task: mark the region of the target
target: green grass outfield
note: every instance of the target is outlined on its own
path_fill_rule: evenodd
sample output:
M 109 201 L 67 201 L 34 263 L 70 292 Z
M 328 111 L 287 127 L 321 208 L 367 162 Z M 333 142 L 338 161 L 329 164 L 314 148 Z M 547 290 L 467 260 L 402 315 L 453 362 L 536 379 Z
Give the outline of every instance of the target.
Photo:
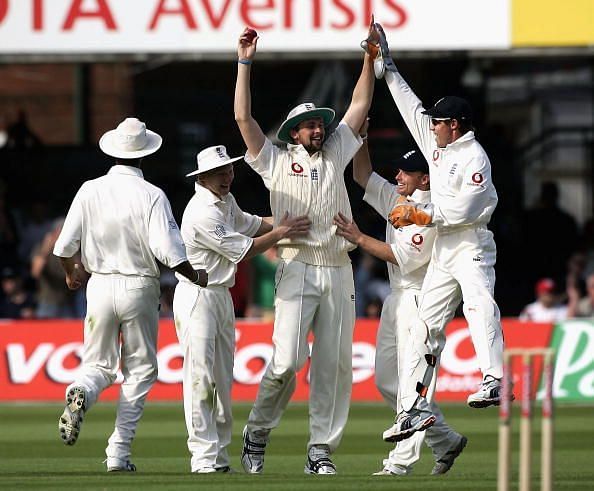
M 113 427 L 115 408 L 113 404 L 99 403 L 87 415 L 78 443 L 73 448 L 63 445 L 58 435 L 57 422 L 62 405 L 0 405 L 0 489 L 143 489 L 207 489 L 253 491 L 284 490 L 461 490 L 496 489 L 498 409 L 475 410 L 459 405 L 444 405 L 443 410 L 450 424 L 469 438 L 469 444 L 449 473 L 440 477 L 428 476 L 433 464 L 430 452 L 425 448 L 413 475 L 407 477 L 371 476 L 379 468 L 391 445 L 381 442 L 380 434 L 391 422 L 391 412 L 380 404 L 354 404 L 342 443 L 334 458 L 339 474 L 335 476 L 308 476 L 303 473 L 307 435 L 307 406 L 299 404 L 288 409 L 278 429 L 273 432 L 266 456 L 265 474 L 256 476 L 240 473 L 229 475 L 190 475 L 183 412 L 180 404 L 158 404 L 149 402 L 139 427 L 133 449 L 133 460 L 139 469 L 136 474 L 107 474 L 103 463 L 106 441 Z M 555 424 L 555 490 L 594 490 L 594 409 L 590 407 L 560 406 L 557 410 Z M 239 470 L 240 435 L 249 407 L 238 404 L 235 409 L 234 439 L 231 449 L 233 467 Z M 540 432 L 538 416 L 534 422 L 534 448 L 533 479 L 538 481 Z M 513 454 L 514 480 L 517 480 L 517 435 L 516 431 Z

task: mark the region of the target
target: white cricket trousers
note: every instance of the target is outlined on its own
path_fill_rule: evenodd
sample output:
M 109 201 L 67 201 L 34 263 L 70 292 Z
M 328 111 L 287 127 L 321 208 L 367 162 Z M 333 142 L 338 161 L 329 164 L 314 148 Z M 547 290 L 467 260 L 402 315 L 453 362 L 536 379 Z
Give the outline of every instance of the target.
M 101 392 L 115 382 L 119 367 L 123 376 L 114 431 L 109 439 L 106 454 L 108 458 L 128 459 L 137 425 L 142 415 L 146 396 L 157 378 L 157 339 L 160 287 L 158 278 L 92 273 L 87 286 L 87 312 L 84 325 L 84 341 L 82 367 L 74 382 L 67 388 L 66 393 L 74 386 L 83 386 L 87 395 L 87 411 L 97 400 Z
M 424 349 L 438 358 L 445 344 L 445 326 L 452 320 L 459 302 L 463 300 L 463 311 L 468 324 L 479 366 L 483 376 L 489 375 L 498 379 L 502 378 L 503 355 L 504 343 L 499 310 L 494 298 L 496 248 L 492 233 L 484 226 L 463 228 L 449 233 L 438 233 L 433 249 L 432 256 L 422 288 L 419 309 L 419 317 L 413 329 L 428 336 Z M 416 382 L 422 380 L 426 365 L 422 360 L 423 354 L 423 347 L 415 343 L 414 335 L 409 342 L 410 356 L 408 367 L 415 374 L 410 379 L 403 394 L 402 404 L 405 410 L 412 406 L 417 398 Z
M 399 399 L 399 385 L 404 382 L 406 353 L 408 346 L 411 324 L 417 316 L 418 289 L 393 289 L 384 302 L 376 342 L 375 373 L 376 386 L 396 415 L 402 411 Z M 395 466 L 408 473 L 412 471 L 412 466 L 420 459 L 422 444 L 424 440 L 431 449 L 435 460 L 438 460 L 445 455 L 450 448 L 460 440 L 460 435 L 449 427 L 436 403 L 432 401 L 436 383 L 436 377 L 434 377 L 428 391 L 427 397 L 433 413 L 437 418 L 435 424 L 424 432 L 416 432 L 409 438 L 398 443 L 383 463 L 385 468 L 393 470 Z
M 307 334 L 312 330 L 314 337 L 311 353 L 309 409 L 310 436 L 308 446 L 323 444 L 328 445 L 331 452 L 338 447 L 347 421 L 352 385 L 352 342 L 355 317 L 353 272 L 351 265 L 336 267 L 310 265 L 295 260 L 279 262 L 276 274 L 275 318 L 273 336 L 273 355 L 260 384 L 256 401 L 249 415 L 247 425 L 250 432 L 276 428 L 296 386 L 296 374 L 304 365 L 310 353 Z
M 227 287 L 219 286 L 212 286 L 201 288 L 195 285 L 180 281 L 175 288 L 173 306 L 177 335 L 184 355 L 183 374 L 183 389 L 185 418 L 188 435 L 188 448 L 191 454 L 191 471 L 195 472 L 200 469 L 230 466 L 228 451 L 232 433 L 232 406 L 231 393 L 233 378 L 233 368 L 235 341 L 235 320 L 232 298 Z

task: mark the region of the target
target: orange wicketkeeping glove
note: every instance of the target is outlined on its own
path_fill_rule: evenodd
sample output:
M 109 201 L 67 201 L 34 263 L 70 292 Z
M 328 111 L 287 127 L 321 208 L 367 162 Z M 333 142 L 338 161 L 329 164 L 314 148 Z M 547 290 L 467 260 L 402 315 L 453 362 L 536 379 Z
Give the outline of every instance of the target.
M 372 59 L 376 58 L 380 50 L 379 41 L 379 36 L 375 27 L 374 20 L 374 16 L 372 15 L 368 33 L 368 37 L 360 43 L 361 48 L 365 50 L 369 54 Z
M 397 201 L 396 205 L 389 214 L 388 219 L 393 226 L 397 228 L 413 224 L 424 226 L 430 225 L 432 221 L 431 207 L 427 205 L 413 202 L 408 200 L 404 197 L 400 196 Z

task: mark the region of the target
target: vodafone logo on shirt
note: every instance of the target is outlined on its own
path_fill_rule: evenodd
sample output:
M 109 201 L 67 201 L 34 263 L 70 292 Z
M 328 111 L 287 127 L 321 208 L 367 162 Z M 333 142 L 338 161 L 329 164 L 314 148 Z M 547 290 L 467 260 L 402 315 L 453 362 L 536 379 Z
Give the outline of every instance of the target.
M 484 178 L 482 174 L 478 172 L 476 173 L 474 173 L 471 178 L 474 184 L 480 184 L 483 182 Z
M 303 167 L 299 164 L 295 162 L 293 164 L 292 162 L 291 168 L 294 173 L 299 174 L 303 173 Z
M 411 241 L 412 239 L 413 244 L 417 245 L 421 245 L 423 243 L 424 239 L 422 235 L 417 233 L 413 235 Z

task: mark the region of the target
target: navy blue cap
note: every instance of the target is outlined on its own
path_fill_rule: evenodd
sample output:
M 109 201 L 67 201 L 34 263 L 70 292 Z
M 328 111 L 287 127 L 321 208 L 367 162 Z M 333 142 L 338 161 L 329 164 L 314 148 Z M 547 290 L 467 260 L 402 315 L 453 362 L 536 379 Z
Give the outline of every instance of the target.
M 397 168 L 406 172 L 421 172 L 425 174 L 429 174 L 429 168 L 426 160 L 422 154 L 416 150 L 412 150 L 404 154 L 395 164 Z
M 469 103 L 465 99 L 455 96 L 447 96 L 438 100 L 433 107 L 427 110 L 423 111 L 423 114 L 428 115 L 433 118 L 442 119 L 451 119 L 471 121 L 472 119 L 472 109 Z

